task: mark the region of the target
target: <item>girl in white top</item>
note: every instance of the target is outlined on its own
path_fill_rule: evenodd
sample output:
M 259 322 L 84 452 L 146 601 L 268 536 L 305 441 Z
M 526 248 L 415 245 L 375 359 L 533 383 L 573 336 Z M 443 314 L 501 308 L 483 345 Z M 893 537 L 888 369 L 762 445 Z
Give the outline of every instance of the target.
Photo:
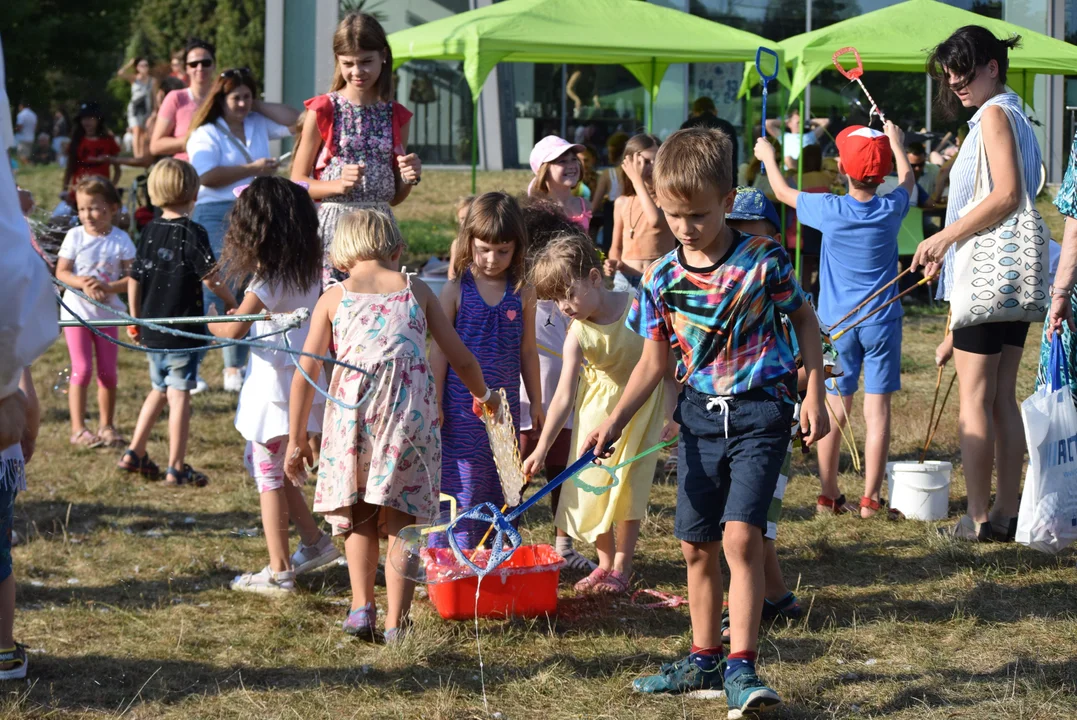
M 235 201 L 234 190 L 254 177 L 276 175 L 279 162 L 270 156 L 269 141 L 290 136 L 299 113 L 284 106 L 258 106 L 274 114 L 274 120 L 256 111 L 257 85 L 248 69 L 229 69 L 219 75 L 209 95 L 192 118 L 186 148 L 189 160 L 199 174 L 201 185 L 192 219 L 206 229 L 214 255 L 219 256 L 222 250 L 228 215 Z M 223 351 L 225 391 L 238 392 L 243 384 L 241 370 L 246 365 L 246 349 L 233 346 Z M 224 312 L 220 299 L 208 290 L 204 292 L 205 305 Z M 236 294 L 238 287 L 229 287 Z
M 96 175 L 82 177 L 75 187 L 75 197 L 81 224 L 68 232 L 58 253 L 56 278 L 95 300 L 123 312 L 125 306 L 116 295 L 127 292 L 130 268 L 137 251 L 127 233 L 113 226 L 113 218 L 120 208 L 120 198 L 114 186 L 106 179 Z M 87 327 L 65 327 L 64 334 L 71 361 L 69 404 L 72 431 L 70 443 L 81 447 L 120 446 L 127 444 L 113 425 L 116 399 L 118 348 L 101 334 L 117 339 L 117 328 L 100 328 L 101 335 L 92 333 Z M 64 291 L 63 302 L 70 310 L 63 309 L 60 319 L 73 320 L 72 312 L 87 320 L 116 318 L 114 314 L 86 302 L 70 291 Z M 96 434 L 89 431 L 85 423 L 87 393 L 96 355 L 100 430 Z
M 294 593 L 294 575 L 319 567 L 339 557 L 339 552 L 316 524 L 300 487 L 285 481 L 284 468 L 289 429 L 289 395 L 295 367 L 290 352 L 256 349 L 251 354 L 247 378 L 240 395 L 235 426 L 247 441 L 245 462 L 259 490 L 263 525 L 270 561 L 262 571 L 237 576 L 230 587 L 235 590 L 272 594 Z M 234 278 L 253 276 L 237 314 L 286 313 L 305 308 L 312 311 L 320 295 L 321 251 L 316 210 L 305 188 L 277 176 L 256 179 L 248 186 L 240 189 L 218 266 Z M 209 324 L 210 332 L 219 337 L 242 339 L 253 326 L 256 337 L 280 328 L 274 321 Z M 310 323 L 286 333 L 290 348 L 302 349 Z M 321 432 L 321 395 L 314 398 L 319 407 L 308 416 L 307 431 L 313 433 Z M 297 552 L 289 557 L 288 520 L 297 526 L 302 540 Z

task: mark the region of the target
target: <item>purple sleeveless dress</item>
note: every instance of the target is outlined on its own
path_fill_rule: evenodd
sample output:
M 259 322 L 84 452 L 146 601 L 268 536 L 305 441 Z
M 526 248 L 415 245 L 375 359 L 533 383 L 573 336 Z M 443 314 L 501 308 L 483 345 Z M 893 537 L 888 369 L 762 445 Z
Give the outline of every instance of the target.
M 510 403 L 514 427 L 520 427 L 520 355 L 523 332 L 523 303 L 510 276 L 502 300 L 495 306 L 488 305 L 480 295 L 469 268 L 461 279 L 461 298 L 454 326 L 466 346 L 477 358 L 488 386 L 495 392 L 503 387 Z M 444 424 L 442 428 L 442 469 L 441 492 L 456 497 L 458 509 L 467 509 L 484 502 L 490 502 L 500 509 L 505 502 L 485 426 L 472 412 L 472 395 L 450 366 L 444 391 Z M 460 547 L 474 548 L 488 528 L 488 524 L 465 520 L 456 526 L 456 536 Z M 437 544 L 444 546 L 447 542 L 442 535 Z

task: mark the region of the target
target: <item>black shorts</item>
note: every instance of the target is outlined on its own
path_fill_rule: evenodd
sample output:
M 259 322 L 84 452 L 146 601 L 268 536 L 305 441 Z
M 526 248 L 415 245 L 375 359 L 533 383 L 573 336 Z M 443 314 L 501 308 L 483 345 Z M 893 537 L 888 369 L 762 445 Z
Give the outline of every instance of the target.
M 1004 346 L 1024 348 L 1030 322 L 1011 321 L 1007 322 L 985 323 L 953 330 L 953 343 L 954 349 L 973 354 L 982 355 L 992 355 L 1001 353 Z

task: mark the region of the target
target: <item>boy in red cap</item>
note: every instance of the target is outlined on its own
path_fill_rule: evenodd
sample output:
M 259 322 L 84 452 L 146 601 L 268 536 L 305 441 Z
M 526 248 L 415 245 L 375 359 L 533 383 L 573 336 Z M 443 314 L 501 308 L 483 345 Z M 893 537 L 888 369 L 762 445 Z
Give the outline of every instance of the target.
M 884 134 L 865 126 L 850 126 L 838 134 L 839 170 L 850 179 L 848 195 L 800 193 L 785 183 L 772 146 L 765 141 L 756 142 L 755 156 L 764 163 L 777 200 L 796 209 L 801 223 L 823 232 L 818 313 L 822 327 L 828 328 L 896 278 L 898 263 L 898 233 L 908 209 L 915 178 L 903 147 L 904 133 L 891 122 L 884 123 Z M 865 487 L 859 504 L 861 517 L 870 517 L 881 508 L 880 492 L 890 442 L 891 394 L 900 389 L 902 304 L 894 303 L 834 341 L 846 373 L 834 379 L 828 393 L 842 396 L 842 417 L 831 416 L 832 424 L 843 425 L 852 407 L 852 398 L 857 389 L 862 366 L 865 379 L 864 415 L 866 424 Z M 833 433 L 819 442 L 819 461 L 822 491 L 816 508 L 820 511 L 843 512 L 846 503 L 838 488 L 837 481 L 841 434 Z M 842 323 L 845 328 L 892 300 L 899 291 L 895 283 Z M 877 189 L 896 163 L 900 187 L 885 196 L 877 196 Z

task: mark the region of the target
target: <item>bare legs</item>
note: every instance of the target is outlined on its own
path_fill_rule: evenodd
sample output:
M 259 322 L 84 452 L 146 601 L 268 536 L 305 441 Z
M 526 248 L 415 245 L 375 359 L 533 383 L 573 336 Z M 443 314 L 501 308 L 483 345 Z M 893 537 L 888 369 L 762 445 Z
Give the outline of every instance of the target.
M 640 520 L 619 521 L 616 526 L 616 535 L 613 530 L 596 537 L 595 546 L 599 562 L 599 567 L 607 571 L 616 571 L 627 579 L 632 573 L 634 552 L 638 539 L 640 527 Z
M 375 601 L 374 588 L 379 549 L 378 526 L 379 512 L 385 513 L 389 538 L 387 558 L 392 558 L 397 551 L 398 535 L 403 528 L 415 523 L 415 517 L 394 509 L 366 504 L 361 501 L 352 507 L 353 530 L 345 536 L 345 552 L 348 562 L 353 597 L 352 612 Z M 385 629 L 397 628 L 408 615 L 414 592 L 415 582 L 401 574 L 393 562 L 386 562 L 385 569 L 388 605 L 385 623 Z

